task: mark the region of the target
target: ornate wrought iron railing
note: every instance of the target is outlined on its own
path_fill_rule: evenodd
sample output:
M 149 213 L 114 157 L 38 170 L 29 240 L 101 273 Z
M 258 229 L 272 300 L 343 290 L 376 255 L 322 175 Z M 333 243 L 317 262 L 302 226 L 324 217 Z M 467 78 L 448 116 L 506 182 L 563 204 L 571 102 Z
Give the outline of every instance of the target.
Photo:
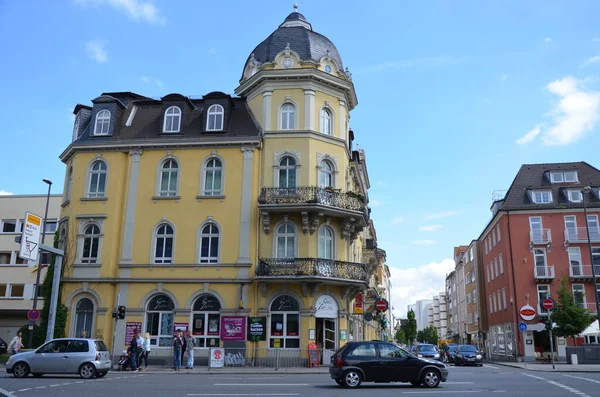
M 360 263 L 314 258 L 264 258 L 260 260 L 255 272 L 257 277 L 298 276 L 311 277 L 309 276 L 354 280 L 363 282 L 367 282 L 367 273 L 364 265 Z
M 261 204 L 319 204 L 349 210 L 364 212 L 366 213 L 365 208 L 364 199 L 360 196 L 354 193 L 348 192 L 340 192 L 326 188 L 314 187 L 298 187 L 294 188 L 262 188 L 258 201 Z

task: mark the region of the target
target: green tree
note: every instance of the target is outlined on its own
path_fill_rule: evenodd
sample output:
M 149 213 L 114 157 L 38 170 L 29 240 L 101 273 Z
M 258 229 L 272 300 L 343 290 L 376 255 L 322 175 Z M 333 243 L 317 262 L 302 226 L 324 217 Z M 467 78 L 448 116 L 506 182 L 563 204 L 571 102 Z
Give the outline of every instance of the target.
M 577 304 L 582 301 L 582 297 L 578 297 L 579 302 L 575 302 L 575 298 L 568 287 L 566 279 L 561 280 L 561 286 L 558 292 L 558 303 L 556 307 L 552 312 L 552 321 L 557 324 L 553 331 L 557 336 L 568 337 L 572 337 L 575 343 L 575 337 L 582 333 L 595 319 L 595 316 L 589 313 L 587 309 Z
M 437 345 L 438 343 L 438 333 L 437 328 L 436 328 L 432 325 L 429 326 L 423 330 L 423 342 L 426 343 Z
M 405 335 L 407 339 L 407 344 L 412 344 L 412 343 L 415 339 L 417 336 L 417 325 L 414 311 L 412 309 L 407 313 L 408 323 L 405 330 Z
M 406 337 L 405 333 L 403 329 L 399 327 L 396 331 L 395 336 L 395 338 L 396 342 L 404 344 L 406 344 Z
M 425 331 L 421 330 L 417 332 L 416 338 L 418 342 L 424 343 L 425 337 L 424 332 Z

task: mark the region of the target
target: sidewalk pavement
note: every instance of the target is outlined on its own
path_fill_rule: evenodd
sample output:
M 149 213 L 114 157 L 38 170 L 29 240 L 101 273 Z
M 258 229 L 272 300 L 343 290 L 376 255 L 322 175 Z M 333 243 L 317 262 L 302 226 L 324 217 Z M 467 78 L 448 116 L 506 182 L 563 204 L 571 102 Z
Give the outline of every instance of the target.
M 283 373 L 291 375 L 295 374 L 299 375 L 310 374 L 329 374 L 329 368 L 323 366 L 315 368 L 306 368 L 300 367 L 296 368 L 292 367 L 288 368 L 280 368 L 278 369 L 266 367 L 236 367 L 210 368 L 204 366 L 191 369 L 186 369 L 182 368 L 181 371 L 176 372 L 177 374 L 214 375 L 225 375 L 264 374 Z M 147 371 L 140 371 L 135 373 L 144 374 L 152 374 L 175 373 L 175 372 L 171 367 L 161 366 L 150 366 Z M 113 370 L 110 372 L 114 374 L 121 372 L 125 374 L 131 374 L 131 371 L 121 371 Z
M 504 366 L 523 369 L 526 370 L 542 372 L 575 372 L 596 373 L 600 373 L 600 364 L 585 364 L 573 365 L 564 363 L 555 363 L 555 369 L 552 368 L 552 364 L 540 364 L 536 363 L 514 362 L 490 361 L 486 363 L 494 365 Z

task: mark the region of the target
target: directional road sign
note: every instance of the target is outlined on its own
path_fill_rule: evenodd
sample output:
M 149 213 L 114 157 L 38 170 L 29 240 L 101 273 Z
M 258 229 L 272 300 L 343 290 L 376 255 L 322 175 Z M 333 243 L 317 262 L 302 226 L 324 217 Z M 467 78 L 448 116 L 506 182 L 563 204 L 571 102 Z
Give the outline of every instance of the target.
M 25 223 L 22 234 L 19 255 L 20 258 L 33 261 L 37 261 L 38 256 L 40 239 L 42 224 L 42 218 L 26 211 L 25 218 Z
M 527 324 L 523 322 L 520 322 L 518 328 L 519 326 L 519 330 L 523 332 L 527 331 Z

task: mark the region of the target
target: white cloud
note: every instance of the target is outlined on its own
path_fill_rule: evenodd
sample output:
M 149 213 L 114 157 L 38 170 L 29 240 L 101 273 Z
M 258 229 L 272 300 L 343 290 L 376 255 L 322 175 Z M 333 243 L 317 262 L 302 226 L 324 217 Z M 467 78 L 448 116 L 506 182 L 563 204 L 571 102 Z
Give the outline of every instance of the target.
M 592 38 L 592 41 L 595 42 L 600 42 L 600 37 L 596 37 Z
M 433 214 L 430 214 L 424 217 L 425 220 L 440 219 L 442 218 L 456 215 L 456 212 L 454 211 L 441 211 L 441 212 Z
M 213 48 L 211 48 L 207 51 L 209 55 L 213 55 L 217 54 L 217 50 Z
M 87 41 L 85 49 L 88 55 L 91 59 L 96 61 L 100 63 L 106 63 L 108 60 L 108 53 L 105 47 L 105 42 L 98 40 Z
M 454 270 L 455 264 L 452 259 L 445 259 L 440 262 L 432 262 L 428 264 L 405 269 L 390 266 L 390 278 L 392 285 L 392 292 L 391 303 L 394 310 L 394 314 L 402 318 L 406 318 L 407 310 L 408 305 L 422 299 L 431 299 L 445 290 L 445 279 L 447 274 Z
M 600 62 L 600 55 L 596 55 L 588 59 L 584 62 L 582 66 L 584 67 L 589 66 L 593 64 L 598 63 Z
M 143 76 L 139 78 L 141 79 L 140 80 L 146 84 L 151 84 L 155 85 L 160 89 L 162 89 L 164 87 L 164 83 L 160 80 L 156 78 L 147 76 Z
M 545 144 L 549 146 L 562 145 L 567 145 L 576 141 L 594 128 L 599 117 L 600 103 L 600 92 L 589 91 L 582 87 L 582 82 L 570 76 L 564 78 L 550 83 L 547 86 L 548 91 L 561 97 L 557 105 L 553 108 L 549 114 L 552 119 L 552 125 L 542 133 L 542 138 Z
M 107 4 L 120 11 L 124 12 L 132 19 L 136 21 L 142 21 L 154 24 L 165 25 L 165 20 L 160 11 L 152 2 L 141 0 L 76 0 L 77 3 L 84 5 L 90 4 L 95 6 L 99 6 Z
M 546 37 L 544 40 L 544 42 L 548 43 L 552 42 L 552 39 L 550 37 Z
M 532 142 L 539 134 L 540 132 L 540 127 L 539 125 L 534 128 L 526 133 L 525 135 L 520 138 L 516 140 L 516 143 L 521 145 L 524 144 Z
M 432 57 L 426 57 L 406 59 L 381 63 L 371 66 L 371 72 L 381 72 L 389 69 L 394 70 L 403 69 L 411 67 L 437 67 L 462 64 L 466 59 L 462 57 L 442 56 L 436 56 Z
M 14 193 L 2 190 L 0 190 L 0 196 L 5 195 L 13 195 Z
M 412 244 L 417 245 L 431 245 L 435 244 L 435 241 L 433 240 L 416 240 L 418 241 L 413 241 Z
M 385 203 L 381 201 L 376 199 L 369 199 L 369 205 L 370 207 L 374 207 L 383 206 L 384 204 Z
M 440 225 L 426 225 L 428 226 L 423 226 L 418 228 L 419 231 L 433 232 L 438 230 L 442 228 L 444 226 Z
M 403 222 L 404 222 L 405 219 L 402 217 L 394 217 L 391 221 L 392 224 L 399 224 Z
M 504 74 L 500 76 L 501 80 L 504 81 L 508 79 L 509 77 L 509 75 L 508 74 Z

